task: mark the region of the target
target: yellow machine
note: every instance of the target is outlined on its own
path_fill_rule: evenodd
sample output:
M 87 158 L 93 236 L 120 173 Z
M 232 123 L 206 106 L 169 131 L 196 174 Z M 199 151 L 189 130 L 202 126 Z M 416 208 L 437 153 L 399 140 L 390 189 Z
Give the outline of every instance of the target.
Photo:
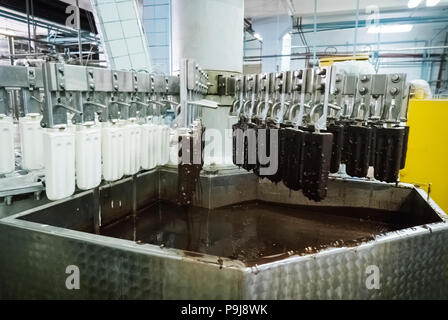
M 319 62 L 319 66 L 321 67 L 330 66 L 334 64 L 334 62 L 353 61 L 367 61 L 369 60 L 369 56 L 360 54 L 360 55 L 339 56 L 332 56 L 324 57 L 320 58 Z
M 448 211 L 448 136 L 448 132 L 446 128 L 446 119 L 448 119 L 448 100 L 422 100 L 412 99 L 409 104 L 408 124 L 410 129 L 406 167 L 401 172 L 401 181 L 418 185 L 429 192 L 431 197 L 444 211 Z

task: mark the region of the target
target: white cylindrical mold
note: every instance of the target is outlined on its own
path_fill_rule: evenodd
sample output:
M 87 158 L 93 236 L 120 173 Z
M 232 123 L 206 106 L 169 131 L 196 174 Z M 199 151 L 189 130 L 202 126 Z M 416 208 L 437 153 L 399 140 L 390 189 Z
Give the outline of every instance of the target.
M 233 165 L 233 133 L 232 126 L 238 122 L 238 117 L 236 116 L 228 116 L 227 121 L 227 126 L 225 130 L 224 131 L 224 158 L 223 160 L 225 165 Z
M 157 126 L 153 124 L 142 124 L 141 151 L 141 163 L 142 169 L 146 170 L 150 170 L 156 168 L 157 164 L 155 145 L 155 138 Z
M 47 129 L 43 134 L 44 159 L 45 175 L 45 181 L 47 198 L 54 201 L 62 199 L 72 195 L 75 190 L 75 134 L 66 129 L 65 130 L 55 129 Z
M 9 173 L 14 171 L 15 167 L 14 142 L 14 127 L 12 118 L 8 117 L 0 116 L 0 174 Z
M 101 182 L 101 177 L 102 173 L 101 166 L 101 153 L 102 149 L 101 144 L 101 131 L 100 127 L 87 127 L 82 125 L 77 127 L 76 136 L 76 181 L 79 189 L 86 190 L 97 187 Z
M 162 164 L 162 153 L 161 155 L 162 149 L 162 126 L 160 125 L 156 125 L 155 135 L 155 139 L 154 143 L 155 151 L 156 162 L 158 166 Z
M 140 171 L 141 163 L 141 156 L 140 152 L 141 148 L 141 126 L 135 123 L 129 123 L 124 126 L 124 175 L 134 175 Z
M 37 170 L 43 168 L 43 160 L 44 156 L 43 151 L 43 134 L 44 130 L 41 128 L 40 123 L 42 116 L 39 114 L 29 114 L 24 117 L 19 119 L 19 129 L 21 142 L 22 164 L 22 168 L 28 170 Z
M 75 133 L 76 131 L 76 125 L 72 123 L 74 122 L 71 120 L 73 120 L 74 114 L 69 112 L 67 112 L 67 127 L 68 131 Z
M 160 125 L 161 144 L 161 148 L 160 155 L 161 153 L 160 160 L 160 165 L 165 165 L 169 162 L 170 154 L 170 129 L 167 125 L 162 125 L 161 127 Z
M 109 181 L 115 181 L 122 178 L 124 174 L 124 131 L 123 127 L 118 124 L 103 123 L 102 132 L 102 168 L 103 176 L 104 180 Z
M 179 154 L 178 139 L 178 134 L 176 130 L 173 130 L 170 135 L 169 157 L 169 164 L 174 165 L 178 165 L 179 163 L 179 157 L 178 152 Z
M 180 62 L 182 58 L 190 58 L 195 59 L 202 68 L 206 70 L 220 70 L 238 72 L 242 72 L 243 58 L 244 3 L 244 0 L 187 0 L 172 0 L 173 42 L 173 71 L 178 71 Z

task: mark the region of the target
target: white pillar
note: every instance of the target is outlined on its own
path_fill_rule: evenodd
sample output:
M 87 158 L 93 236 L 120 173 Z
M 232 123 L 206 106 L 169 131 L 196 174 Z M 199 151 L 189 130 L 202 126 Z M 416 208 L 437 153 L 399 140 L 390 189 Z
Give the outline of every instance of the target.
M 204 70 L 216 70 L 236 72 L 242 72 L 243 56 L 244 5 L 244 0 L 172 0 L 172 35 L 173 57 L 173 72 L 179 71 L 179 64 L 182 58 L 188 58 L 195 59 Z
M 182 58 L 188 58 L 195 59 L 204 70 L 211 70 L 242 73 L 243 67 L 244 15 L 244 0 L 172 0 L 172 36 L 173 58 L 173 72 L 179 71 L 179 64 Z M 213 163 L 220 165 L 232 165 L 231 149 L 226 151 L 222 148 L 233 141 L 226 134 L 234 119 L 228 116 L 230 105 L 226 101 L 227 108 L 222 106 L 216 110 L 208 109 L 203 109 L 202 120 L 209 132 L 219 132 L 213 143 L 206 145 L 206 154 L 205 161 L 206 165 Z M 215 150 L 214 156 L 210 156 L 210 148 Z M 222 141 L 217 140 L 220 134 Z

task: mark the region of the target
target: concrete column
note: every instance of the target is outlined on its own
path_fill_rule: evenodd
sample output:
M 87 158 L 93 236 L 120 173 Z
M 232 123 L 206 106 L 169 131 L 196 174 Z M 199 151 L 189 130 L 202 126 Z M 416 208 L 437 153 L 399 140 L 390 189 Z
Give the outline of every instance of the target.
M 182 58 L 194 58 L 205 71 L 222 71 L 236 73 L 242 73 L 243 60 L 244 0 L 172 0 L 173 72 L 179 71 L 179 64 Z M 207 129 L 207 134 L 213 137 L 206 146 L 205 164 L 221 168 L 232 164 L 231 144 L 232 140 L 229 130 L 237 118 L 229 116 L 230 105 L 232 101 L 231 97 L 222 97 L 215 95 L 206 98 L 218 102 L 220 106 L 217 110 L 202 109 L 202 120 Z M 225 150 L 226 145 L 231 147 Z
M 204 70 L 217 70 L 237 72 L 242 72 L 243 56 L 244 5 L 244 0 L 172 0 L 172 20 L 173 26 L 172 31 L 173 47 L 173 71 L 179 71 L 179 63 L 182 58 L 190 58 L 195 59 Z

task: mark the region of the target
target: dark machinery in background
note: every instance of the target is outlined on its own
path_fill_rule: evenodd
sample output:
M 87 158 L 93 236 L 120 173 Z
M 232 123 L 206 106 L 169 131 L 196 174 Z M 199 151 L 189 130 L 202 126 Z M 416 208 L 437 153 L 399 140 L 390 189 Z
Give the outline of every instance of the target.
M 302 190 L 305 196 L 315 201 L 319 201 L 326 197 L 327 190 L 328 173 L 339 173 L 340 164 L 344 164 L 348 175 L 360 178 L 367 178 L 369 166 L 374 166 L 374 179 L 387 182 L 397 182 L 399 170 L 404 168 L 405 164 L 409 128 L 405 126 L 407 115 L 409 90 L 405 74 L 377 74 L 349 75 L 338 74 L 330 67 L 318 68 L 220 79 L 222 91 L 226 87 L 230 87 L 235 95 L 232 114 L 239 117 L 239 122 L 233 126 L 233 158 L 234 164 L 253 172 L 261 178 L 266 178 L 276 183 L 282 181 L 291 190 Z M 259 160 L 263 155 L 274 156 L 278 164 L 276 172 L 266 175 L 261 173 L 260 168 L 269 164 Z M 277 150 L 270 150 L 274 146 Z

